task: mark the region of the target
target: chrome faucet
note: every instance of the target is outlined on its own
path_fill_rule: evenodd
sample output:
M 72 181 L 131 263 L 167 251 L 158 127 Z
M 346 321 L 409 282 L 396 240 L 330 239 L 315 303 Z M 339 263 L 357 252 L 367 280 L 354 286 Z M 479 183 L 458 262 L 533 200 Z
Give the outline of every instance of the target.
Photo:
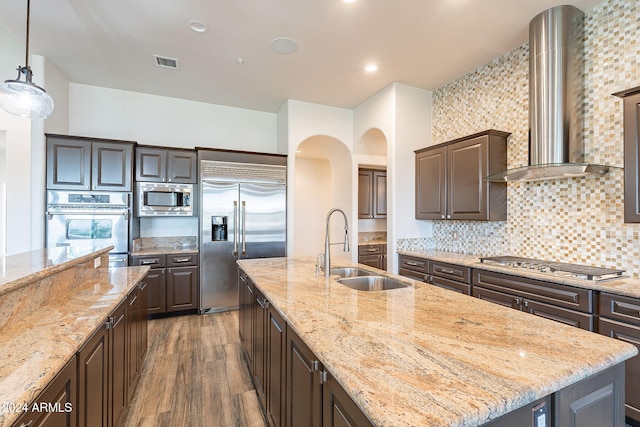
M 346 252 L 349 252 L 349 230 L 347 217 L 345 213 L 341 209 L 337 208 L 332 208 L 328 213 L 326 219 L 325 245 L 324 256 L 324 277 L 330 277 L 330 245 L 340 244 L 344 244 L 343 250 Z M 329 231 L 331 227 L 329 227 L 331 215 L 337 211 L 343 214 L 345 225 L 344 227 L 345 231 L 345 237 L 344 242 L 336 243 L 330 243 Z

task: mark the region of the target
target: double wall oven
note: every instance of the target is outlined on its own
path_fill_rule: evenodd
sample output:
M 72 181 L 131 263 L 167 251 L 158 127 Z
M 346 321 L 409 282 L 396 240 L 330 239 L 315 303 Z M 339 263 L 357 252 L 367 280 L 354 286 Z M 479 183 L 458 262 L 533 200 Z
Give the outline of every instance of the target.
M 101 246 L 114 245 L 109 255 L 109 267 L 128 266 L 128 252 L 131 210 L 130 201 L 130 193 L 122 192 L 87 192 L 52 190 L 47 190 L 46 232 L 46 243 L 47 247 L 56 246 Z

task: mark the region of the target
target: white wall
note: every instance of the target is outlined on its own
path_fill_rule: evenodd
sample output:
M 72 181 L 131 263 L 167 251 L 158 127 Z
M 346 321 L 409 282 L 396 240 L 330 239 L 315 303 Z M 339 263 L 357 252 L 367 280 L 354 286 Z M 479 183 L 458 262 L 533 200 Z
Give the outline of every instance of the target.
M 331 182 L 331 165 L 327 159 L 318 159 L 296 158 L 296 167 L 295 185 L 292 189 L 295 196 L 295 210 L 296 214 L 293 220 L 294 230 L 298 231 L 299 238 L 294 241 L 294 252 L 296 256 L 315 256 L 323 250 L 324 229 L 323 225 L 326 214 L 331 207 L 331 191 L 310 191 L 310 189 L 318 189 L 320 182 Z
M 70 115 L 69 132 L 73 135 L 98 137 L 136 141 L 140 144 L 187 148 L 202 147 L 274 153 L 278 153 L 277 138 L 277 114 L 268 113 L 179 99 L 71 83 L 70 88 Z

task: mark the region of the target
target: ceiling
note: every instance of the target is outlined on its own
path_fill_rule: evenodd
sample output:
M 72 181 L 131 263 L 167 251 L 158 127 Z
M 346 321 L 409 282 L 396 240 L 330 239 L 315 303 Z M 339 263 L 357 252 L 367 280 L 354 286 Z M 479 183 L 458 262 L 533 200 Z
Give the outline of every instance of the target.
M 563 2 L 556 0 L 359 0 L 349 3 L 337 0 L 31 0 L 31 52 L 46 57 L 72 82 L 276 113 L 287 98 L 352 109 L 392 82 L 433 90 L 525 43 L 528 38 L 528 23 L 537 13 Z M 0 22 L 21 44 L 25 41 L 26 0 L 1 0 L 0 5 Z M 288 37 L 297 41 L 298 51 L 287 56 L 270 50 L 271 41 L 278 37 Z M 155 65 L 154 54 L 179 59 L 180 70 L 161 68 Z M 585 12 L 602 0 L 576 0 L 572 3 Z M 194 32 L 187 23 L 194 19 L 204 22 L 208 29 L 202 33 Z M 364 66 L 376 62 L 378 72 L 365 73 Z M 14 79 L 13 74 L 0 79 Z

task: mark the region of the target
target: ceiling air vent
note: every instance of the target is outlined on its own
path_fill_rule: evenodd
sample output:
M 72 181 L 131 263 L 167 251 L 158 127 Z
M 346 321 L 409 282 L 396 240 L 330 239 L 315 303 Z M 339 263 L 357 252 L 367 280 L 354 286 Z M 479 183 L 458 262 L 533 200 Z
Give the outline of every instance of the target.
M 153 55 L 155 61 L 155 65 L 159 67 L 168 68 L 176 70 L 180 69 L 179 68 L 179 60 L 174 58 L 164 57 L 157 55 Z

